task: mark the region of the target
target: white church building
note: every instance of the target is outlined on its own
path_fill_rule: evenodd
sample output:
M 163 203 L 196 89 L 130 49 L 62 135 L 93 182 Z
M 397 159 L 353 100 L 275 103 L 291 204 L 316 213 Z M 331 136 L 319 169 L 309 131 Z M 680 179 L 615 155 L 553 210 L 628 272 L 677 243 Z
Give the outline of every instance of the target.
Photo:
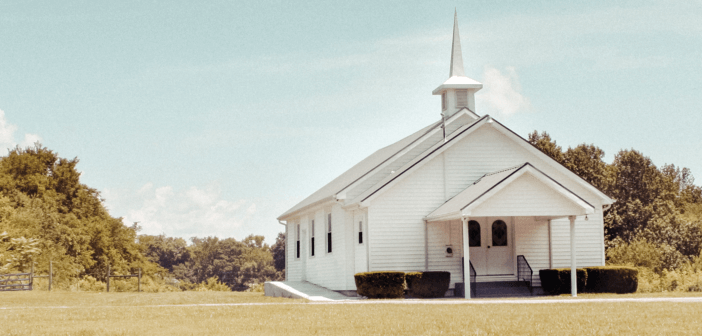
M 450 289 L 463 286 L 466 299 L 470 297 L 470 277 L 479 282 L 521 281 L 526 267 L 533 272 L 533 286 L 540 286 L 538 270 L 551 268 L 600 266 L 605 264 L 603 212 L 613 203 L 612 199 L 575 174 L 540 151 L 523 138 L 489 115 L 480 115 L 475 106 L 475 95 L 484 85 L 465 76 L 458 27 L 455 18 L 449 78 L 431 93 L 441 97 L 441 119 L 396 142 L 375 152 L 279 216 L 278 220 L 286 227 L 286 282 L 304 281 L 336 291 L 356 290 L 354 274 L 369 271 L 447 271 L 451 273 Z

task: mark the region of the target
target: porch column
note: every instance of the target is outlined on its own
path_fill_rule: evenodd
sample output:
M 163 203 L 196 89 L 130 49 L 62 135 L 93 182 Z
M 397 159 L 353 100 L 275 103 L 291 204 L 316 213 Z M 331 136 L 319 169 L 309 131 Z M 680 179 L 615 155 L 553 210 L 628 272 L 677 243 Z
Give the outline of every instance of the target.
M 571 261 L 571 289 L 572 297 L 577 297 L 577 283 L 576 262 L 576 258 L 575 235 L 575 222 L 576 216 L 569 216 L 568 218 L 570 221 L 570 229 Z
M 462 248 L 464 256 L 463 261 L 463 265 L 464 291 L 465 299 L 470 299 L 471 292 L 470 271 L 470 256 L 469 241 L 468 222 L 468 218 L 462 217 L 463 230 L 462 231 L 463 240 L 463 244 Z

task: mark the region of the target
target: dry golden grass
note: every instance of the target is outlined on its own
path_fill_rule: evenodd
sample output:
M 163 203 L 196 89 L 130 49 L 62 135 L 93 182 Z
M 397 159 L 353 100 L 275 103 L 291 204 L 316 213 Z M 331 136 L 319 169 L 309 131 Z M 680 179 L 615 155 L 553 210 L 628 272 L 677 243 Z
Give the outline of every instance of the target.
M 312 334 L 355 335 L 371 334 L 386 335 L 432 335 L 436 334 L 459 335 L 518 335 L 539 334 L 562 335 L 590 335 L 649 334 L 653 335 L 696 334 L 702 330 L 702 303 L 640 302 L 517 304 L 399 304 L 375 303 L 353 304 L 311 304 L 304 301 L 262 297 L 260 293 L 197 293 L 193 292 L 152 294 L 120 293 L 103 294 L 27 292 L 23 293 L 0 293 L 0 335 L 225 335 L 307 335 Z M 182 306 L 184 304 L 239 303 L 281 303 L 279 304 L 243 306 Z M 153 304 L 173 304 L 181 306 L 154 307 Z M 66 305 L 70 308 L 50 308 Z

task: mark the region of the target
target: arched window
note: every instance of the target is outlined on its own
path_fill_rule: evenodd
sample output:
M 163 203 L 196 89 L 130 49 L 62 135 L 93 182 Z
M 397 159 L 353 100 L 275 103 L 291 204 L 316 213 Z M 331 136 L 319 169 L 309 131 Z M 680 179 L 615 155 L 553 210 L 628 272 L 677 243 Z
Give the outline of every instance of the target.
M 480 224 L 476 221 L 472 220 L 468 222 L 469 240 L 469 246 L 472 247 L 477 247 L 481 246 L 481 231 Z
M 492 223 L 492 246 L 507 246 L 508 239 L 507 234 L 507 226 L 505 222 L 501 220 L 498 220 Z

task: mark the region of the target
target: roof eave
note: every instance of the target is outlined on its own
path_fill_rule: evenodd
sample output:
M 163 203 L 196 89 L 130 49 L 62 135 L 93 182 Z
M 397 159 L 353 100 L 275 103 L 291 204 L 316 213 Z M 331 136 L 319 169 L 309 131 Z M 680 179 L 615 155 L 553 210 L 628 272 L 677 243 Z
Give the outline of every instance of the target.
M 336 200 L 336 199 L 335 195 L 331 195 L 320 200 L 300 208 L 296 210 L 291 212 L 287 212 L 277 218 L 277 220 L 282 221 L 284 221 L 310 209 L 313 208 L 320 206 L 325 203 L 332 202 Z

